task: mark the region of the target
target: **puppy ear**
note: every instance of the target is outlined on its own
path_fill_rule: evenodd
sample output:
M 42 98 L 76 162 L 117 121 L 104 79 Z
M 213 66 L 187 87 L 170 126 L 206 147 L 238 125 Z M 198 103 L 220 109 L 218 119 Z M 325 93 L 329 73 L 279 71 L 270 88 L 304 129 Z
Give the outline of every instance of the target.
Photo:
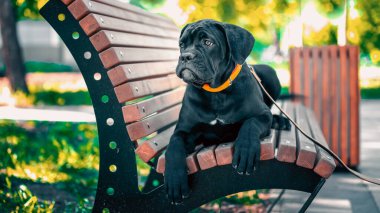
M 252 34 L 248 31 L 238 26 L 230 24 L 223 23 L 221 24 L 222 30 L 225 34 L 227 43 L 228 43 L 229 51 L 234 61 L 239 64 L 243 64 L 250 53 L 254 45 L 255 40 Z

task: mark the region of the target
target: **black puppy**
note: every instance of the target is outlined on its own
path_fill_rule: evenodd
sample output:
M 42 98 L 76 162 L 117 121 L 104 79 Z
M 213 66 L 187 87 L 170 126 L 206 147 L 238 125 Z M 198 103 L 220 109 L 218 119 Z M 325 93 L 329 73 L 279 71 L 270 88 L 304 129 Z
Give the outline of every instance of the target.
M 189 195 L 189 190 L 185 157 L 194 151 L 195 146 L 200 143 L 207 145 L 223 143 L 224 142 L 235 141 L 234 153 L 232 166 L 237 170 L 238 174 L 252 174 L 258 167 L 260 156 L 260 139 L 269 135 L 272 123 L 271 104 L 268 98 L 264 97 L 258 84 L 245 61 L 254 46 L 254 37 L 246 30 L 234 25 L 222 23 L 212 20 L 202 20 L 183 27 L 179 43 L 181 53 L 176 71 L 176 74 L 188 84 L 184 97 L 182 107 L 177 125 L 166 152 L 165 184 L 167 189 L 168 197 L 175 203 L 179 203 Z M 274 99 L 279 97 L 281 87 L 275 72 L 271 67 L 264 65 L 255 65 L 254 68 L 261 79 L 264 85 Z M 237 64 L 243 65 L 240 73 L 229 88 L 217 93 L 213 93 L 203 90 L 201 85 L 208 84 L 212 87 L 217 87 L 227 81 Z

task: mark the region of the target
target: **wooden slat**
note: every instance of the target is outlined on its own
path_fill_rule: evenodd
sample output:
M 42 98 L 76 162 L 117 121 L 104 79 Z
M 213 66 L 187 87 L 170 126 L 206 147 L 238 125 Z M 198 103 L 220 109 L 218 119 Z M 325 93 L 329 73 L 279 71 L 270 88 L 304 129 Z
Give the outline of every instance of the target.
M 303 92 L 302 92 L 306 98 L 304 99 L 304 103 L 306 106 L 310 106 L 310 102 L 311 96 L 310 91 L 311 93 L 310 86 L 310 73 L 311 75 L 310 68 L 310 61 L 311 49 L 309 48 L 304 48 L 303 51 L 303 80 L 300 82 L 303 82 Z
M 295 129 L 294 125 L 291 125 L 291 130 L 289 131 L 281 131 L 279 136 L 280 138 L 278 146 L 277 157 L 276 155 L 277 160 L 284 162 L 294 163 L 296 160 L 296 151 L 297 147 L 296 140 L 296 136 Z M 289 102 L 285 102 L 284 107 L 285 112 L 291 117 L 294 118 L 294 106 L 293 104 Z
M 68 5 L 74 1 L 75 0 L 60 0 L 66 5 Z
M 321 109 L 322 115 L 322 123 L 321 121 L 323 131 L 326 138 L 330 138 L 330 121 L 331 123 L 330 114 L 330 87 L 332 86 L 329 81 L 330 79 L 330 74 L 331 70 L 329 70 L 329 66 L 330 60 L 329 55 L 329 51 L 327 47 L 323 47 L 322 50 L 322 72 L 320 73 L 322 77 L 321 81 L 322 85 L 322 97 L 322 111 Z
M 313 72 L 312 70 L 313 76 L 313 83 L 314 81 L 313 88 L 313 103 L 314 101 L 312 108 L 315 113 L 319 123 L 321 120 L 321 108 L 320 103 L 321 105 L 321 98 L 320 100 L 321 94 L 321 89 L 320 74 L 321 60 L 320 61 L 321 55 L 321 49 L 318 47 L 314 47 L 313 50 L 313 68 L 312 66 Z
M 170 108 L 166 110 L 155 115 L 149 117 L 141 121 L 136 122 L 130 124 L 126 126 L 130 139 L 133 141 L 148 135 L 156 131 L 177 121 L 179 114 L 181 106 L 181 104 Z
M 108 76 L 110 79 L 113 86 L 117 86 L 128 81 L 155 77 L 167 74 L 174 73 L 177 63 L 176 61 L 170 61 L 168 62 L 152 62 L 142 63 L 128 64 L 120 65 L 112 69 L 107 72 Z
M 276 138 L 276 134 L 274 130 L 271 130 L 271 135 L 265 138 L 261 141 L 260 150 L 260 160 L 267 160 L 274 159 L 275 155 Z
M 154 94 L 162 92 L 176 88 L 183 84 L 181 80 L 175 75 L 171 75 L 167 76 L 158 78 L 131 82 L 126 83 L 116 87 L 114 90 L 119 102 L 122 103 L 130 100 L 148 95 Z
M 211 145 L 213 146 L 206 147 L 200 150 L 197 154 L 197 158 L 199 166 L 201 170 L 204 170 L 217 166 L 217 162 L 216 160 L 215 153 L 216 145 Z
M 225 143 L 219 144 L 215 150 L 215 155 L 216 161 L 218 166 L 225 165 L 233 163 L 232 162 L 234 147 L 234 142 L 227 142 L 229 143 Z
M 314 168 L 314 172 L 318 174 L 322 177 L 326 178 L 330 177 L 334 170 L 336 166 L 334 159 L 325 151 L 321 148 L 316 146 L 317 150 L 317 154 L 316 163 Z M 312 111 L 308 109 L 306 109 L 306 113 L 312 133 L 313 138 L 320 142 L 321 142 L 327 149 L 328 147 L 327 143 L 319 126 Z
M 143 15 L 136 13 L 123 9 L 100 3 L 90 0 L 77 0 L 68 7 L 73 16 L 78 20 L 82 19 L 84 17 L 90 13 L 94 13 L 130 21 L 137 22 L 153 26 L 158 26 L 164 28 L 178 30 L 177 26 L 172 23 L 159 19 L 149 16 Z
M 169 19 L 157 14 L 152 13 L 135 6 L 131 5 L 132 4 L 127 4 L 123 2 L 115 0 L 93 0 L 93 1 L 109 5 L 127 10 L 131 11 L 131 12 L 147 16 L 163 21 L 170 23 L 173 23 L 173 21 L 169 20 Z
M 153 138 L 146 141 L 139 145 L 135 151 L 136 154 L 145 162 L 147 162 L 158 155 L 161 151 L 165 149 L 168 144 L 169 144 L 170 138 L 174 132 L 175 126 L 173 126 L 160 133 Z
M 356 46 L 349 46 L 349 59 L 350 65 L 349 69 L 350 81 L 349 85 L 350 93 L 350 130 L 349 134 L 350 142 L 350 166 L 357 166 L 359 163 L 359 153 L 360 149 L 359 144 L 360 140 L 359 133 L 359 104 L 360 98 L 358 73 L 359 69 L 359 48 Z
M 297 157 L 296 164 L 299 166 L 310 169 L 313 169 L 315 162 L 317 153 L 316 150 L 314 143 L 307 138 L 298 130 L 296 130 L 298 140 L 297 141 Z M 302 105 L 299 105 L 295 107 L 296 115 L 296 121 L 297 123 L 307 135 L 311 134 L 310 128 Z
M 227 142 L 229 143 L 224 143 L 217 146 L 215 150 L 215 156 L 217 163 L 218 166 L 223 165 L 230 164 L 232 163 L 234 147 L 234 142 Z M 261 141 L 260 152 L 261 150 L 260 156 L 260 160 L 269 160 L 274 158 L 275 156 L 275 151 L 276 135 L 274 130 L 272 130 L 271 135 Z
M 301 49 L 299 48 L 294 48 L 293 51 L 293 67 L 292 65 L 293 71 L 292 69 L 291 75 L 293 86 L 292 84 L 291 92 L 297 94 L 302 94 L 301 87 L 302 78 L 301 80 L 300 77 L 300 67 L 301 59 L 300 61 L 301 53 Z
M 91 37 L 90 39 L 92 43 L 98 52 L 100 52 L 103 50 L 112 46 L 125 47 L 141 47 L 156 48 L 173 49 L 178 50 L 178 41 L 175 39 L 171 39 L 159 37 L 150 36 L 128 33 L 124 33 L 112 31 L 105 30 L 105 31 L 102 30 Z
M 181 87 L 181 88 L 174 90 L 168 92 L 140 102 L 133 104 L 124 106 L 122 109 L 123 113 L 124 120 L 127 124 L 128 123 L 139 120 L 151 114 L 162 110 L 181 102 L 185 91 L 185 87 Z
M 337 76 L 339 75 L 338 68 L 338 46 L 334 45 L 329 47 L 331 60 L 330 61 L 331 68 L 329 69 L 330 77 L 331 87 L 329 91 L 330 97 L 330 103 L 331 103 L 329 115 L 330 119 L 331 125 L 332 130 L 329 138 L 327 138 L 330 145 L 330 148 L 336 153 L 338 153 L 338 146 L 339 140 L 338 136 L 339 132 L 339 112 L 338 103 L 339 99 L 337 95 L 338 95 L 338 88 L 339 84 L 338 82 L 340 78 Z
M 195 149 L 195 151 L 186 157 L 186 161 L 188 172 L 188 174 L 192 174 L 200 170 L 199 167 L 199 165 L 197 161 L 197 154 L 201 148 L 203 146 L 197 146 Z M 163 174 L 165 171 L 165 154 L 162 154 L 159 158 L 157 165 L 156 171 L 159 173 Z
M 120 64 L 127 63 L 149 62 L 162 61 L 171 61 L 178 60 L 179 54 L 178 50 L 155 49 L 141 48 L 128 48 L 116 47 L 112 47 L 102 52 L 99 55 L 104 66 L 107 69 Z
M 348 158 L 347 154 L 348 142 L 348 134 L 349 130 L 348 127 L 348 123 L 349 119 L 348 118 L 349 114 L 348 109 L 349 101 L 348 86 L 349 88 L 348 82 L 347 51 L 345 47 L 340 45 L 339 49 L 340 63 L 340 99 L 341 101 L 340 108 L 341 128 L 339 129 L 340 133 L 340 150 L 339 155 L 340 153 L 341 159 L 345 162 L 347 162 Z
M 134 33 L 138 34 L 155 36 L 160 37 L 171 38 L 178 39 L 180 33 L 176 30 L 171 30 L 158 27 L 150 26 L 139 23 L 124 20 L 96 14 L 89 14 L 79 22 L 86 35 L 90 36 L 97 32 L 101 30 L 110 30 L 124 32 Z

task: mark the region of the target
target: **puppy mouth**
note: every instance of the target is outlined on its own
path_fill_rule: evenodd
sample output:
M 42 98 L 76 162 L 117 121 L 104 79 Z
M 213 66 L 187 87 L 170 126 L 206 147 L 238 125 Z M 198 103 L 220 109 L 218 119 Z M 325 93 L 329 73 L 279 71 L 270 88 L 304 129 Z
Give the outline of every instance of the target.
M 184 68 L 180 73 L 180 79 L 181 77 L 183 81 L 189 84 L 191 84 L 199 88 L 201 88 L 206 82 L 200 79 L 194 72 L 187 68 Z

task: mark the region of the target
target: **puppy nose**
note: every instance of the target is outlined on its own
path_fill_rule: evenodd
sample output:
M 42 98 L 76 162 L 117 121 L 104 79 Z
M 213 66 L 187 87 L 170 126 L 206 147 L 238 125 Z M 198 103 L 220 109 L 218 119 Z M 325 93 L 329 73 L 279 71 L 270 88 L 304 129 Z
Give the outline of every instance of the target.
M 180 56 L 180 60 L 183 62 L 186 62 L 191 60 L 195 58 L 195 54 L 188 52 L 184 53 L 183 52 Z

